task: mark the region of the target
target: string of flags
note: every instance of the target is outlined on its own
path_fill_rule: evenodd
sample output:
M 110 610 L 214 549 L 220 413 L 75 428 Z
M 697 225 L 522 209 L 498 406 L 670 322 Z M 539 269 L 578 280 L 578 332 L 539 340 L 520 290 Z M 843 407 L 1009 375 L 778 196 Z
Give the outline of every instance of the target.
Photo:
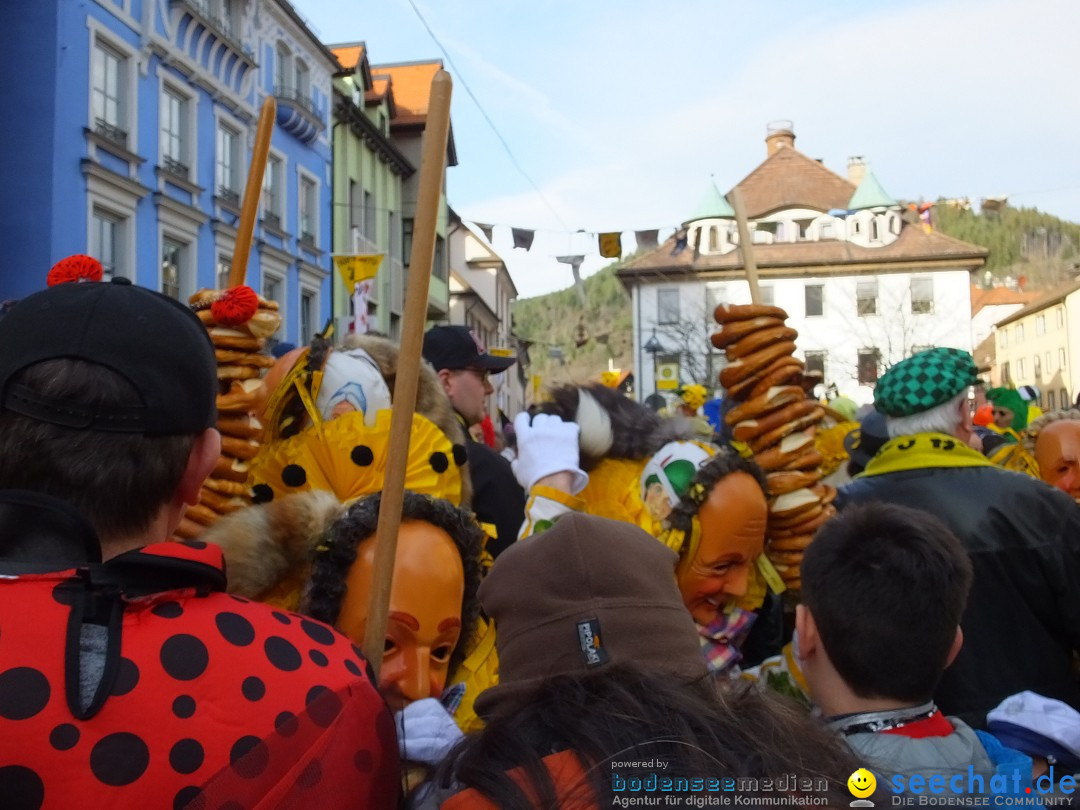
M 496 227 L 509 227 L 513 247 L 528 251 L 532 249 L 537 230 L 512 226 L 499 226 L 477 222 L 470 223 L 481 232 L 489 243 L 493 243 L 494 231 Z M 623 251 L 622 240 L 623 232 L 600 232 L 595 234 L 597 241 L 597 249 L 601 257 L 617 259 L 622 257 Z M 659 246 L 659 228 L 633 231 L 638 250 L 652 250 Z

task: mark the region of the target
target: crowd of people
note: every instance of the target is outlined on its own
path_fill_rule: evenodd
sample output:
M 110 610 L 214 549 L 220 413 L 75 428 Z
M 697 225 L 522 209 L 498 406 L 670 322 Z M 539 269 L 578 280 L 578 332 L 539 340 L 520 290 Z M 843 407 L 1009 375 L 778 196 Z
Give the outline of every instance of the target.
M 501 452 L 469 430 L 484 425 L 492 375 L 507 372 L 515 358 L 486 349 L 465 326 L 435 326 L 426 333 L 382 657 L 375 670 L 359 651 L 368 623 L 397 346 L 373 336 L 282 352 L 253 399 L 250 460 L 223 470 L 217 407 L 232 390 L 218 377 L 223 355 L 194 311 L 160 294 L 117 280 L 57 283 L 20 301 L 0 318 L 0 806 L 5 808 L 124 807 L 600 808 L 667 795 L 673 804 L 742 789 L 769 803 L 847 806 L 854 797 L 886 802 L 917 779 L 1004 780 L 995 793 L 1040 799 L 1073 795 L 1080 762 L 1080 411 L 1034 413 L 1028 399 L 1008 388 L 986 391 L 992 420 L 974 424 L 979 372 L 968 353 L 939 346 L 896 363 L 878 382 L 872 412 L 835 400 L 844 458 L 836 493 L 820 484 L 827 452 L 801 451 L 818 465 L 770 473 L 722 421 L 731 408 L 689 385 L 674 413 L 659 413 L 600 383 L 560 386 L 529 411 L 497 422 L 510 446 Z M 205 496 L 207 479 L 237 483 L 196 539 L 180 540 L 176 529 Z M 780 577 L 765 552 L 798 546 L 799 576 Z

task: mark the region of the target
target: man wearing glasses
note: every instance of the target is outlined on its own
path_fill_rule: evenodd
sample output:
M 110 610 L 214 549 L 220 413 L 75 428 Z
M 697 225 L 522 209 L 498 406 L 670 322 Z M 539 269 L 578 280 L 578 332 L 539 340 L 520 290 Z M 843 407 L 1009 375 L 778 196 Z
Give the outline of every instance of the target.
M 452 405 L 468 436 L 466 443 L 470 476 L 474 492 L 472 506 L 478 520 L 495 526 L 497 536 L 487 544 L 487 550 L 495 557 L 515 540 L 524 518 L 525 495 L 515 478 L 509 461 L 485 445 L 472 439 L 468 429 L 484 420 L 488 398 L 494 391 L 489 375 L 502 373 L 517 361 L 513 356 L 497 356 L 489 353 L 467 326 L 435 326 L 424 335 L 423 357 L 435 370 Z

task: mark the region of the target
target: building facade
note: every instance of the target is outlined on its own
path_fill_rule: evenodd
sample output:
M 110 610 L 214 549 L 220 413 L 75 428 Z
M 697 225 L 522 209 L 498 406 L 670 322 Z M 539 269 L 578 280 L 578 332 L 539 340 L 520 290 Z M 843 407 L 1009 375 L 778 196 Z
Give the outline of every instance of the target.
M 449 249 L 449 303 L 448 324 L 468 326 L 489 351 L 512 352 L 516 342 L 511 333 L 511 307 L 518 294 L 505 263 L 480 231 L 465 222 L 451 209 L 449 213 L 448 243 Z M 488 401 L 488 411 L 494 418 L 500 411 L 511 419 L 524 408 L 525 371 L 520 361 L 503 373 L 491 377 L 494 392 Z
M 797 151 L 789 121 L 768 130 L 766 160 L 736 186 L 744 201 L 763 302 L 784 308 L 798 334 L 796 353 L 811 370 L 821 370 L 825 384 L 863 404 L 872 401 L 874 383 L 886 368 L 923 347 L 944 345 L 971 351 L 970 273 L 984 264 L 987 251 L 907 221 L 899 203 L 888 196 L 860 157 L 850 160 L 846 179 Z M 728 199 L 712 186 L 682 229 L 660 247 L 628 262 L 617 273 L 632 295 L 637 396 L 640 400 L 657 390 L 657 368 L 668 385 L 695 382 L 714 387 L 725 360 L 723 353 L 712 349 L 707 336 L 718 329 L 711 313 L 719 303 L 750 303 L 734 211 Z
M 1080 282 L 1075 282 L 1063 288 L 1042 296 L 1038 300 L 1001 320 L 995 327 L 996 358 L 991 373 L 993 384 L 1011 387 L 1030 385 L 1040 389 L 1039 405 L 1045 410 L 1071 407 L 1080 389 L 1080 354 L 1074 348 L 1071 337 L 1080 330 Z
M 331 193 L 329 123 L 330 79 L 338 64 L 285 0 L 92 0 L 82 3 L 59 1 L 2 5 L 0 19 L 11 45 L 0 58 L 19 79 L 0 101 L 10 119 L 22 122 L 0 136 L 5 155 L 3 211 L 10 226 L 8 245 L 14 270 L 0 274 L 0 298 L 19 298 L 43 286 L 45 273 L 56 260 L 73 253 L 88 253 L 103 262 L 107 276 L 121 276 L 184 301 L 198 288 L 221 286 L 227 281 L 259 111 L 265 96 L 274 95 L 278 107 L 259 218 L 247 267 L 247 283 L 281 304 L 285 322 L 278 338 L 295 342 L 309 339 L 330 313 L 329 261 Z

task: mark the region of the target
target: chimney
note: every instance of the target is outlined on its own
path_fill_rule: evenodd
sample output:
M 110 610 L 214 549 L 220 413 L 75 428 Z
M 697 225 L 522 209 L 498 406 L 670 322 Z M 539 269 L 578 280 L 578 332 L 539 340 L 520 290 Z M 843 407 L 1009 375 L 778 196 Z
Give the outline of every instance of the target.
M 781 148 L 794 148 L 795 135 L 793 129 L 793 123 L 789 120 L 779 120 L 767 123 L 767 134 L 766 138 L 767 150 L 767 155 L 771 156 Z
M 852 156 L 848 158 L 847 169 L 847 179 L 854 186 L 858 187 L 863 180 L 866 170 L 866 165 L 863 156 Z

